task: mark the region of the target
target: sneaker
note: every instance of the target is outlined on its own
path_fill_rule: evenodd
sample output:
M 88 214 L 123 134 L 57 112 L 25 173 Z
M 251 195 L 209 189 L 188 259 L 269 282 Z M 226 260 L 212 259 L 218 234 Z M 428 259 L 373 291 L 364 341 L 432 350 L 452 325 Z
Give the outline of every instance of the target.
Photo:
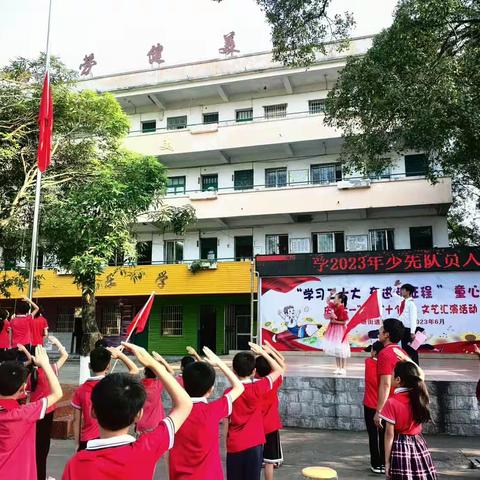
M 336 368 L 333 373 L 335 374 L 333 375 L 338 375 L 340 374 L 340 370 L 342 369 Z
M 382 465 L 381 470 L 384 475 L 386 473 L 386 469 L 385 466 L 383 466 Z
M 376 474 L 380 474 L 385 473 L 383 472 L 381 467 L 375 467 L 371 466 L 370 468 L 372 472 Z
M 339 375 L 343 377 L 346 377 L 347 373 L 346 369 L 340 369 L 339 371 Z

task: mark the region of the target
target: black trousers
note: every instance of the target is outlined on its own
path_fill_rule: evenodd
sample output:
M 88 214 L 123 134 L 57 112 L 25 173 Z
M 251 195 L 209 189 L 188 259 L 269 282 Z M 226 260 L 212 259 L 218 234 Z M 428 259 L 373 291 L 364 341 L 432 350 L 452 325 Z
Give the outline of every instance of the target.
M 369 445 L 371 462 L 371 466 L 377 468 L 381 467 L 385 465 L 385 459 L 384 440 L 385 430 L 377 428 L 374 422 L 374 417 L 376 410 L 368 407 L 364 406 L 364 414 L 365 422 L 369 438 Z
M 36 454 L 37 476 L 37 480 L 46 480 L 46 475 L 47 459 L 50 448 L 51 434 L 53 423 L 54 411 L 51 412 L 46 414 L 44 418 L 36 422 Z
M 411 338 L 412 333 L 411 332 L 410 328 L 405 328 L 405 332 L 404 337 L 402 340 L 402 347 L 405 351 L 410 357 L 412 361 L 419 365 L 419 360 L 418 351 L 414 349 L 410 346 L 408 344 L 412 341 Z
M 258 446 L 236 453 L 227 453 L 227 457 L 226 461 L 227 467 L 227 480 L 261 480 L 261 471 L 263 460 L 263 445 Z

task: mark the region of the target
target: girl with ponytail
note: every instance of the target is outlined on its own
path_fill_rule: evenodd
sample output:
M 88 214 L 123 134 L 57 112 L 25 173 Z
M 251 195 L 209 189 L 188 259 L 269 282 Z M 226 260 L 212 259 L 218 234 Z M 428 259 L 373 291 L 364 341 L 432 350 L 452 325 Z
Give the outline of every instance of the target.
M 379 415 L 386 422 L 385 441 L 385 457 L 387 478 L 391 480 L 434 480 L 438 478 L 428 447 L 422 435 L 422 424 L 432 420 L 429 405 L 430 401 L 422 370 L 414 363 L 410 361 L 402 361 L 397 363 L 394 371 L 392 385 L 396 387 L 394 395 L 390 397 Z

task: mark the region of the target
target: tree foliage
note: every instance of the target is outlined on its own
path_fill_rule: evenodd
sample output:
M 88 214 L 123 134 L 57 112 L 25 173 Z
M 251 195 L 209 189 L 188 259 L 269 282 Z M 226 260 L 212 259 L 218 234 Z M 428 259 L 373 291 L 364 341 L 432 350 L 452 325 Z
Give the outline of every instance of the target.
M 345 131 L 345 142 L 342 156 L 347 166 L 363 172 L 379 172 L 390 164 L 387 153 L 411 150 L 426 152 L 428 159 L 428 175 L 433 182 L 441 175 L 453 175 L 458 194 L 473 195 L 480 187 L 480 130 L 478 126 L 480 122 L 480 3 L 473 0 L 400 0 L 392 26 L 375 37 L 372 47 L 364 57 L 350 59 L 342 72 L 335 88 L 330 92 L 327 102 L 327 122 Z
M 271 27 L 274 60 L 289 66 L 305 66 L 314 62 L 317 52 L 326 53 L 326 41 L 339 41 L 338 49 L 346 48 L 348 34 L 354 23 L 353 17 L 348 11 L 341 15 L 329 16 L 328 9 L 332 0 L 255 0 L 264 12 L 267 20 Z M 223 0 L 213 0 L 219 2 Z

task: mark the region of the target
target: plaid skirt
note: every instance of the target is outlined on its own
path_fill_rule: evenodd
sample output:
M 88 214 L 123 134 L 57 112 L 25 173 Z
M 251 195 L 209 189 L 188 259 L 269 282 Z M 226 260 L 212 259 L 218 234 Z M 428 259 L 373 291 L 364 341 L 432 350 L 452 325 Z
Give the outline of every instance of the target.
M 422 435 L 406 435 L 400 434 L 395 436 L 392 449 L 389 475 L 390 480 L 437 480 L 438 477 L 433 463 L 432 458 L 425 441 Z

